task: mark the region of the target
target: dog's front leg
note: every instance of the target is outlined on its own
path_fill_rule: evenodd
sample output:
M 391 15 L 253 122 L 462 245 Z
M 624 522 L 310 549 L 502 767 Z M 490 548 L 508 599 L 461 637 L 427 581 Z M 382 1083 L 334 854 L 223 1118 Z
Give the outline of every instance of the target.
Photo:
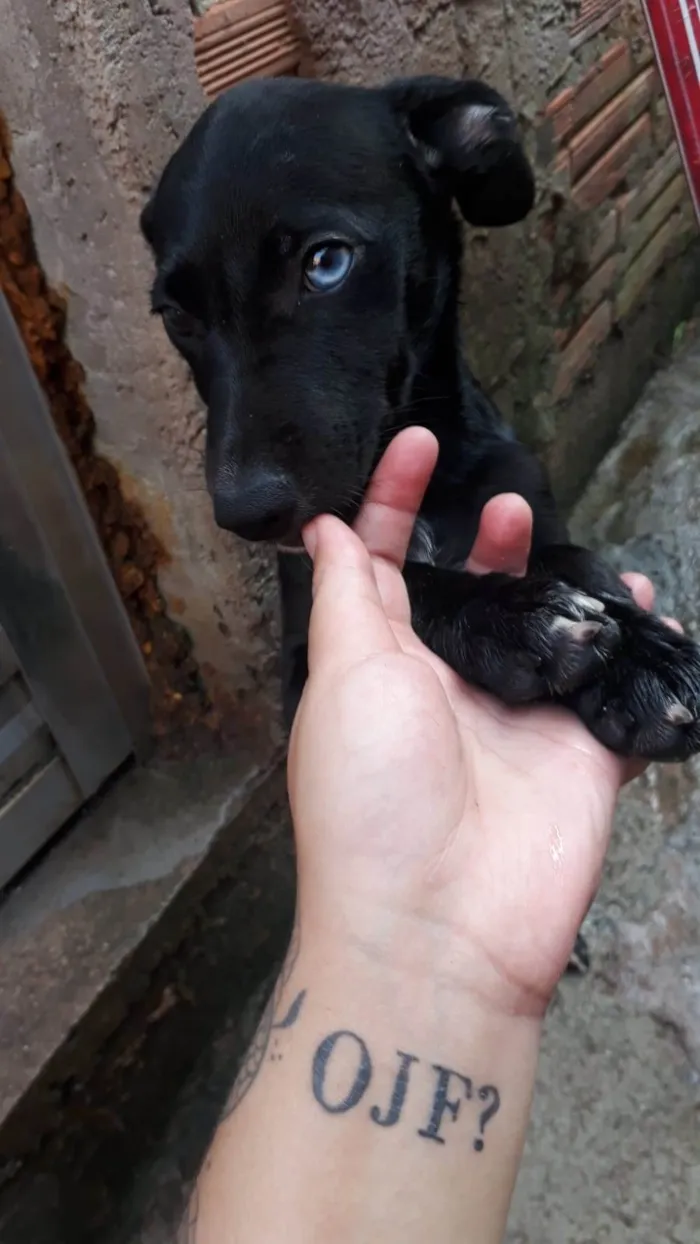
M 567 544 L 540 548 L 532 560 L 536 572 L 555 578 L 602 601 L 606 615 L 618 628 L 619 640 L 613 659 L 604 663 L 596 679 L 573 692 L 568 702 L 596 737 L 613 751 L 658 760 L 681 761 L 700 750 L 700 647 L 689 638 L 670 629 L 660 618 L 637 607 L 628 588 L 603 558 L 586 549 Z
M 278 575 L 280 587 L 282 641 L 281 648 L 282 705 L 285 725 L 290 731 L 308 675 L 307 640 L 312 597 L 312 568 L 309 559 L 303 554 L 289 554 L 279 552 L 278 557 Z
M 591 681 L 618 642 L 618 630 L 599 601 L 548 576 L 531 574 L 521 579 L 502 574 L 475 575 L 428 565 L 408 562 L 404 572 L 409 592 L 414 629 L 429 647 L 467 681 L 492 693 L 509 706 L 556 700 Z

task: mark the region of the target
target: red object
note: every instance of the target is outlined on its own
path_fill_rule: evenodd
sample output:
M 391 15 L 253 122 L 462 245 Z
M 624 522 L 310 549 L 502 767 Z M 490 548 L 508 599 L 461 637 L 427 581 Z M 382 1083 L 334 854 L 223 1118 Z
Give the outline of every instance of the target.
M 659 68 L 665 87 L 697 215 L 700 220 L 700 0 L 643 0 L 646 11 Z

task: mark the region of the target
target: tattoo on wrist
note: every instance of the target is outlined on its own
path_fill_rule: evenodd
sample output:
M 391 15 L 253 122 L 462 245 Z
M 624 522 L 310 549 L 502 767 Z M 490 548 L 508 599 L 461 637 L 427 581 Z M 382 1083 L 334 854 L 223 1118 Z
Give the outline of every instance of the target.
M 358 1108 L 365 1099 L 373 1079 L 373 1065 L 369 1048 L 361 1036 L 350 1030 L 338 1030 L 325 1038 L 317 1047 L 312 1062 L 312 1089 L 315 1100 L 328 1115 L 343 1115 Z M 482 1107 L 473 1125 L 472 1146 L 476 1153 L 484 1152 L 486 1126 L 500 1109 L 501 1101 L 498 1089 L 491 1084 L 476 1088 L 472 1079 L 439 1064 L 431 1064 L 431 1096 L 426 1125 L 417 1131 L 417 1137 L 443 1145 L 447 1142 L 443 1130 L 447 1122 L 457 1123 L 463 1102 L 479 1103 Z M 418 1056 L 397 1050 L 399 1062 L 387 1107 L 373 1104 L 368 1111 L 369 1120 L 384 1129 L 400 1124 L 411 1082 L 414 1068 L 426 1066 Z M 333 1090 L 328 1083 L 332 1071 Z
M 484 1152 L 486 1127 L 501 1108 L 500 1092 L 494 1084 L 476 1085 L 472 1077 L 438 1063 L 426 1064 L 417 1054 L 397 1050 L 398 1063 L 386 1104 L 366 1100 L 374 1077 L 374 1065 L 367 1042 L 357 1033 L 349 1029 L 339 1029 L 325 1037 L 318 1045 L 312 1057 L 311 1084 L 315 1101 L 328 1115 L 341 1116 L 365 1106 L 369 1122 L 385 1130 L 404 1123 L 404 1109 L 409 1095 L 423 1094 L 426 1111 L 424 1125 L 415 1131 L 418 1138 L 443 1146 L 447 1143 L 449 1123 L 456 1124 L 467 1112 L 462 1109 L 465 1103 L 473 1108 L 468 1112 L 471 1123 L 471 1147 L 476 1154 Z M 283 1059 L 274 1044 L 274 1033 L 292 1029 L 299 1020 L 308 993 L 303 990 L 284 998 L 299 956 L 300 937 L 297 917 L 286 959 L 253 1041 L 243 1061 L 222 1119 L 230 1117 L 255 1082 L 267 1057 L 274 1063 Z

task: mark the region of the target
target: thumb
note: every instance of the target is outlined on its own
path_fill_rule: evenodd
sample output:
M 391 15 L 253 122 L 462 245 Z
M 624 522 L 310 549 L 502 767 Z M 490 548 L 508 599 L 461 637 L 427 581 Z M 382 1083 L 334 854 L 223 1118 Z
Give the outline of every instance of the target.
M 337 518 L 325 515 L 316 519 L 304 529 L 303 537 L 306 548 L 314 563 L 313 588 L 313 602 L 309 632 L 309 670 L 312 675 L 321 667 L 350 666 L 382 652 L 398 651 L 399 646 L 384 609 L 375 577 L 370 555 L 358 536 Z

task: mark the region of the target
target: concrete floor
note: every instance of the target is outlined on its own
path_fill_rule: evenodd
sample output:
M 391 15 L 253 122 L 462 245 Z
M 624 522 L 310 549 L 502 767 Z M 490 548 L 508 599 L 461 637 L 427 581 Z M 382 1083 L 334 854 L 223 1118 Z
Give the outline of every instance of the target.
M 532 1129 L 511 1218 L 510 1244 L 696 1244 L 700 1237 L 700 762 L 655 768 L 629 788 L 622 801 L 603 886 L 587 925 L 595 969 L 585 980 L 565 982 L 549 1016 Z M 618 568 L 645 570 L 656 582 L 662 611 L 679 617 L 689 632 L 698 634 L 700 595 L 700 344 L 692 342 L 670 368 L 655 377 L 579 506 L 574 521 L 576 538 L 610 550 Z
M 602 891 L 587 924 L 595 967 L 586 979 L 565 981 L 549 1015 L 530 1138 L 511 1217 L 508 1244 L 696 1244 L 700 1239 L 700 762 L 652 770 L 624 794 Z M 646 570 L 658 582 L 663 610 L 678 615 L 690 631 L 697 631 L 700 614 L 700 409 L 700 343 L 690 344 L 668 370 L 658 375 L 624 428 L 620 443 L 603 464 L 576 513 L 577 536 L 610 548 L 618 566 Z M 259 999 L 254 999 L 245 1017 L 232 1016 L 175 1104 L 169 1131 L 152 1163 L 139 1174 L 129 1203 L 108 1244 L 171 1244 L 184 1186 L 231 1079 L 241 1043 L 251 1029 Z

